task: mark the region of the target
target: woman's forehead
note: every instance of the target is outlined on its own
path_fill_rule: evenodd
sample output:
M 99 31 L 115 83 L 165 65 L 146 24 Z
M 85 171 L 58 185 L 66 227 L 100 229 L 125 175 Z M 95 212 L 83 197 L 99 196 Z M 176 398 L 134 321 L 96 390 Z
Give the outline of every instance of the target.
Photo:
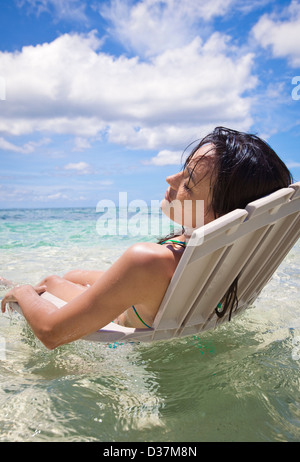
M 187 163 L 190 168 L 194 168 L 198 165 L 201 160 L 205 160 L 205 163 L 209 163 L 210 164 L 212 160 L 213 162 L 215 152 L 214 145 L 211 143 L 207 143 L 199 148 L 191 157 L 188 161 Z
M 215 154 L 215 146 L 211 143 L 207 143 L 203 145 L 195 152 L 194 156 L 193 154 L 193 159 L 195 158 L 199 158 L 205 156 L 211 156 Z

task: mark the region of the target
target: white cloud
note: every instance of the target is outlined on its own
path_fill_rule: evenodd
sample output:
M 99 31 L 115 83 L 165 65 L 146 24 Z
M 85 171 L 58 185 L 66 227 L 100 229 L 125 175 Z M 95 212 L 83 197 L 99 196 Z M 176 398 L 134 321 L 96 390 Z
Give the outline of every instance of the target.
M 37 148 L 50 143 L 52 141 L 48 138 L 44 138 L 39 141 L 35 142 L 36 141 L 30 141 L 22 146 L 17 145 L 6 140 L 2 137 L 0 137 L 0 150 L 10 151 L 25 154 L 33 153 Z
M 6 83 L 4 77 L 3 78 L 0 74 L 0 101 L 5 101 L 6 97 Z
M 180 151 L 178 151 L 162 150 L 154 157 L 149 161 L 143 162 L 146 164 L 151 164 L 160 166 L 169 165 L 177 165 L 181 163 L 182 161 L 182 155 L 183 153 Z
M 110 33 L 126 47 L 133 50 L 141 56 L 154 56 L 162 53 L 167 49 L 173 49 L 182 47 L 188 44 L 198 33 L 206 30 L 205 22 L 216 16 L 222 16 L 227 12 L 230 6 L 236 2 L 236 0 L 212 0 L 208 1 L 198 0 L 143 0 L 134 4 L 130 1 L 126 0 L 114 0 L 100 7 L 101 14 L 111 23 L 112 27 Z M 201 19 L 201 27 L 195 27 Z
M 80 137 L 76 137 L 74 141 L 74 144 L 73 151 L 83 151 L 87 149 L 91 148 L 91 145 L 87 138 Z
M 65 199 L 69 199 L 68 196 L 60 192 L 57 193 L 48 195 L 46 198 L 48 200 L 54 200 Z M 38 200 L 42 200 L 42 197 L 39 197 Z
M 70 163 L 64 166 L 64 169 L 74 171 L 79 174 L 89 174 L 93 172 L 93 170 L 91 166 L 88 163 L 84 162 L 80 162 L 76 163 Z
M 86 4 L 81 0 L 17 0 L 17 4 L 21 7 L 25 6 L 29 7 L 29 10 L 34 12 L 38 15 L 45 12 L 53 14 L 55 20 L 59 20 L 64 19 L 75 21 L 86 21 L 87 19 L 85 12 Z
M 241 55 L 231 43 L 230 38 L 219 33 L 212 34 L 206 42 L 198 36 L 183 46 L 166 50 L 144 62 L 137 57 L 131 58 L 123 56 L 115 57 L 101 51 L 101 40 L 92 32 L 86 35 L 66 34 L 49 43 L 25 47 L 18 53 L 0 53 L 0 69 L 5 69 L 5 77 L 7 84 L 7 99 L 0 113 L 0 136 L 16 136 L 33 133 L 72 134 L 76 136 L 74 149 L 83 150 L 89 147 L 89 137 L 105 136 L 109 141 L 133 148 L 178 150 L 216 126 L 222 124 L 246 131 L 251 125 L 251 99 L 245 97 L 244 92 L 256 86 L 256 78 L 252 75 L 253 55 L 249 53 Z
M 286 163 L 288 164 L 286 164 L 289 169 L 294 168 L 300 168 L 300 162 L 290 161 L 288 162 Z
M 17 182 L 15 177 L 13 182 L 7 185 L 0 184 L 0 203 L 6 206 L 11 202 L 18 203 L 35 203 L 42 202 L 44 203 L 50 200 L 66 199 L 67 200 L 74 199 L 74 192 L 69 196 L 65 194 L 62 190 L 57 192 L 53 193 L 53 185 L 37 185 L 33 183 L 29 185 L 25 185 L 19 186 Z
M 274 57 L 287 57 L 292 67 L 300 67 L 300 49 L 299 45 L 300 41 L 300 4 L 298 0 L 293 0 L 287 9 L 283 12 L 281 17 L 267 14 L 263 15 L 253 29 L 253 33 L 256 40 L 265 48 L 271 47 L 272 51 Z

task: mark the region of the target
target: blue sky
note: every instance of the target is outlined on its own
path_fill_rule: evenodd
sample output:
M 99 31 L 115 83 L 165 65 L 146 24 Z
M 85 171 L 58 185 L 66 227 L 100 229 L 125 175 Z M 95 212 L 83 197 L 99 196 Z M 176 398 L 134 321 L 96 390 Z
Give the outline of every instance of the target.
M 181 169 L 181 155 L 187 145 L 203 136 L 218 125 L 255 133 L 267 140 L 289 167 L 298 182 L 300 177 L 300 0 L 162 0 L 104 0 L 0 0 L 0 208 L 95 206 L 102 199 L 118 200 L 119 192 L 127 191 L 128 199 L 161 200 L 166 188 L 165 177 Z

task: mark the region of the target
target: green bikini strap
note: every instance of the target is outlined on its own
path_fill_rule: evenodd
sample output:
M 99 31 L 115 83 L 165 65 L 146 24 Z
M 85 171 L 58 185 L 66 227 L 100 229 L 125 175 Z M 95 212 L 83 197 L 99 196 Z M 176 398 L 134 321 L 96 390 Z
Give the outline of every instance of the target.
M 161 245 L 166 243 L 169 242 L 176 243 L 181 245 L 186 246 L 186 242 L 182 241 L 181 241 L 170 239 L 167 240 L 162 242 L 161 241 Z
M 139 315 L 135 307 L 134 306 L 133 304 L 132 307 L 135 313 L 139 319 L 147 328 L 151 328 L 150 326 L 145 323 Z

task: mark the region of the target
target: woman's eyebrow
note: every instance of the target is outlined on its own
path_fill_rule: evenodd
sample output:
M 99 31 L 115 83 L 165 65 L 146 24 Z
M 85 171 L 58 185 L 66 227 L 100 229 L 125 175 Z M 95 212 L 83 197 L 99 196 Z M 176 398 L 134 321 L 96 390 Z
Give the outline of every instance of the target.
M 186 167 L 185 167 L 188 173 L 189 177 L 189 179 L 193 181 L 194 184 L 194 182 L 193 174 L 195 166 L 191 169 L 187 164 Z

